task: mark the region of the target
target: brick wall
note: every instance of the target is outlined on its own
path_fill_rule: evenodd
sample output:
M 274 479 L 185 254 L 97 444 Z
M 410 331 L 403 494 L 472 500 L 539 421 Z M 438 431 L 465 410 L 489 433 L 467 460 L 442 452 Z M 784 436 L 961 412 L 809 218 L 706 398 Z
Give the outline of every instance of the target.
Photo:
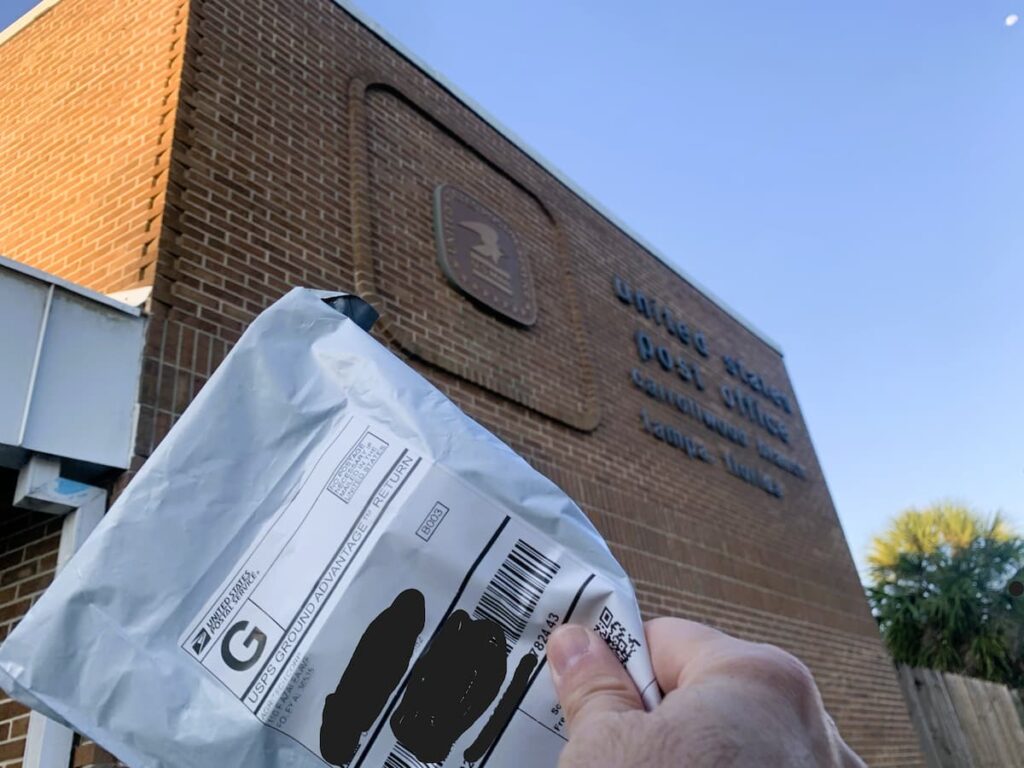
M 439 86 L 329 0 L 191 0 L 171 142 L 165 195 L 155 202 L 159 225 L 153 308 L 145 354 L 136 465 L 150 454 L 253 317 L 292 286 L 357 289 L 384 313 L 376 335 L 580 502 L 636 581 L 644 612 L 698 618 L 741 636 L 780 644 L 807 660 L 843 733 L 872 766 L 921 766 L 920 753 L 895 676 L 864 601 L 853 564 L 781 356 L 605 220 Z M 538 322 L 527 331 L 481 310 L 440 276 L 434 249 L 432 193 L 440 183 L 455 184 L 498 213 L 516 230 L 537 280 Z M 789 427 L 790 441 L 784 444 L 724 405 L 718 387 L 728 385 L 758 398 L 725 370 L 721 355 L 734 355 L 786 394 L 794 412 L 785 413 L 762 398 L 758 404 Z M 617 298 L 611 280 L 616 274 L 655 297 L 709 339 L 707 358 Z M 739 447 L 678 409 L 648 396 L 630 378 L 633 370 L 692 399 L 708 412 L 746 430 L 751 446 Z M 639 329 L 701 369 L 702 390 L 637 355 L 633 334 Z M 696 461 L 644 431 L 641 412 L 702 442 L 716 463 Z M 727 473 L 721 452 L 780 480 L 786 494 L 781 500 Z M 791 476 L 759 457 L 751 444 L 759 437 L 807 468 L 806 480 Z M 74 278 L 73 269 L 57 264 L 52 269 Z
M 8 470 L 0 470 L 0 639 L 5 638 L 52 580 L 56 566 L 62 520 L 51 515 L 22 511 L 9 506 L 14 494 L 16 473 Z M 0 692 L 0 768 L 20 767 L 23 754 L 28 724 L 28 709 Z
M 164 204 L 188 10 L 186 0 L 137 0 L 127 3 L 62 0 L 0 45 L 0 225 L 0 253 L 104 293 L 153 282 L 165 208 Z M 4 638 L 53 577 L 61 522 L 55 517 L 6 508 L 13 495 L 13 480 L 0 482 L 0 639 Z M 28 723 L 27 709 L 5 697 L 0 700 L 0 768 L 21 765 Z M 72 761 L 75 768 L 114 762 L 97 745 L 78 739 Z
M 52 515 L 17 509 L 9 505 L 14 496 L 16 472 L 0 468 L 0 641 L 6 637 L 53 580 L 56 570 L 63 519 Z M 29 717 L 29 710 L 0 691 L 0 768 L 21 768 Z M 112 764 L 116 762 L 108 753 L 87 740 L 76 737 L 75 751 L 72 757 L 73 768 Z
M 0 235 L 0 253 L 104 292 L 151 282 L 160 224 L 187 9 L 187 0 L 139 0 L 129 3 L 64 0 L 0 45 Z
M 637 582 L 645 611 L 701 618 L 745 637 L 778 643 L 802 655 L 816 673 L 827 702 L 850 741 L 874 766 L 920 765 L 918 746 L 891 666 L 864 601 L 849 553 L 783 364 L 776 353 L 602 218 L 407 61 L 328 0 L 291 3 L 193 0 L 184 96 L 169 201 L 176 210 L 157 287 L 167 341 L 151 350 L 149 377 L 157 404 L 142 440 L 155 444 L 249 320 L 292 285 L 358 289 L 385 313 L 377 335 L 581 502 Z M 538 323 L 526 332 L 484 312 L 447 283 L 436 265 L 431 194 L 440 183 L 455 184 L 501 215 L 516 231 L 538 281 Z M 725 372 L 721 354 L 735 355 L 785 392 L 794 406 L 792 416 L 760 403 L 790 426 L 791 442 L 773 444 L 808 469 L 808 480 L 795 479 L 640 391 L 629 378 L 632 367 L 692 397 L 707 409 L 771 443 L 772 438 L 725 407 L 717 391 L 721 384 L 743 387 Z M 692 461 L 642 431 L 640 410 L 702 440 L 715 456 L 722 450 L 781 479 L 787 493 L 781 501 L 715 467 Z M 704 358 L 618 300 L 611 286 L 613 273 L 647 290 L 708 336 L 712 356 Z M 632 337 L 640 328 L 702 368 L 703 392 L 637 358 Z

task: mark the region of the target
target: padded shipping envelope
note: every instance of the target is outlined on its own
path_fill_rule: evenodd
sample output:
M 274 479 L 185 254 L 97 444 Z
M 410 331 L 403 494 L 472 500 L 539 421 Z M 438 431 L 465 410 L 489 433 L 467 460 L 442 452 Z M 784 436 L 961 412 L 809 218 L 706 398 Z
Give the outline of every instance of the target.
M 554 628 L 569 621 L 594 627 L 623 661 L 650 707 L 658 696 L 632 586 L 597 532 L 571 499 L 364 331 L 339 295 L 296 288 L 258 317 L 69 564 L 0 648 L 0 686 L 21 701 L 93 738 L 132 767 L 249 768 L 292 766 L 554 766 L 567 733 L 545 662 L 546 641 Z

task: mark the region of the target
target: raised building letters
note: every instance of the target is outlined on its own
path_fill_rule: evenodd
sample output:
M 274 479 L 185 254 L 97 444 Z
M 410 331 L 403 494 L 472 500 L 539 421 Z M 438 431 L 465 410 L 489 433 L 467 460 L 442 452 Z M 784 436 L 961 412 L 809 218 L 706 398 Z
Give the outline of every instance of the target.
M 639 290 L 635 290 L 617 275 L 613 278 L 615 292 L 621 302 L 634 306 L 637 312 L 658 325 L 663 327 L 683 345 L 692 346 L 703 357 L 709 357 L 707 341 L 702 332 L 693 330 L 682 320 L 676 318 L 670 308 Z
M 663 403 L 738 448 L 756 450 L 752 457 L 803 481 L 808 477 L 805 467 L 760 437 L 752 439 L 745 428 L 719 416 L 696 400 L 708 387 L 698 360 L 677 349 L 679 344 L 705 359 L 711 356 L 710 345 L 705 334 L 691 326 L 670 306 L 615 275 L 613 279 L 614 294 L 621 301 L 650 323 L 633 331 L 633 342 L 640 365 L 631 369 L 628 374 L 634 386 L 652 399 Z M 782 417 L 770 412 L 773 406 L 788 414 L 793 412 L 789 399 L 780 389 L 767 383 L 763 376 L 747 368 L 739 358 L 722 354 L 725 373 L 738 381 L 735 387 L 724 384 L 719 387 L 721 402 L 730 411 L 784 445 L 790 443 L 790 429 Z M 689 459 L 708 465 L 720 464 L 728 474 L 780 500 L 784 494 L 783 485 L 771 474 L 726 450 L 719 451 L 720 462 L 699 438 L 688 434 L 676 426 L 659 420 L 644 408 L 640 412 L 640 426 L 646 434 L 677 449 Z M 676 340 L 675 345 L 659 335 L 657 327 Z M 683 393 L 678 386 L 688 387 L 693 396 Z M 665 375 L 672 375 L 672 384 L 664 380 Z

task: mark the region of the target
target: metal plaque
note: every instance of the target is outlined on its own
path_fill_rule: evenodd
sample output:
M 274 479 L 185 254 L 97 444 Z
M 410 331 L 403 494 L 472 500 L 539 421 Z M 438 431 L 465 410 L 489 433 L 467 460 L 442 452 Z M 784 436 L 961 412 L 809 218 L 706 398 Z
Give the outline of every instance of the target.
M 461 190 L 441 184 L 435 191 L 435 227 L 440 265 L 447 278 L 460 290 L 478 302 L 519 324 L 529 326 L 535 324 L 537 312 L 531 273 L 528 262 L 518 245 L 511 228 L 493 212 Z

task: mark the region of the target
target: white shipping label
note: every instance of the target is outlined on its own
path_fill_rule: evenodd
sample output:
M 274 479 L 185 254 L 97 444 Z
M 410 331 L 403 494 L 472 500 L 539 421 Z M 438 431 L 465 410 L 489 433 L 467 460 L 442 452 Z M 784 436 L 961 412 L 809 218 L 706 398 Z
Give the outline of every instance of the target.
M 227 688 L 258 721 L 288 736 L 329 765 L 361 767 L 554 765 L 566 738 L 566 729 L 546 665 L 546 643 L 555 626 L 570 621 L 595 628 L 626 666 L 650 707 L 659 698 L 636 606 L 564 548 L 442 467 L 405 445 L 381 425 L 356 415 L 321 449 L 303 484 L 273 519 L 178 640 L 182 650 Z

